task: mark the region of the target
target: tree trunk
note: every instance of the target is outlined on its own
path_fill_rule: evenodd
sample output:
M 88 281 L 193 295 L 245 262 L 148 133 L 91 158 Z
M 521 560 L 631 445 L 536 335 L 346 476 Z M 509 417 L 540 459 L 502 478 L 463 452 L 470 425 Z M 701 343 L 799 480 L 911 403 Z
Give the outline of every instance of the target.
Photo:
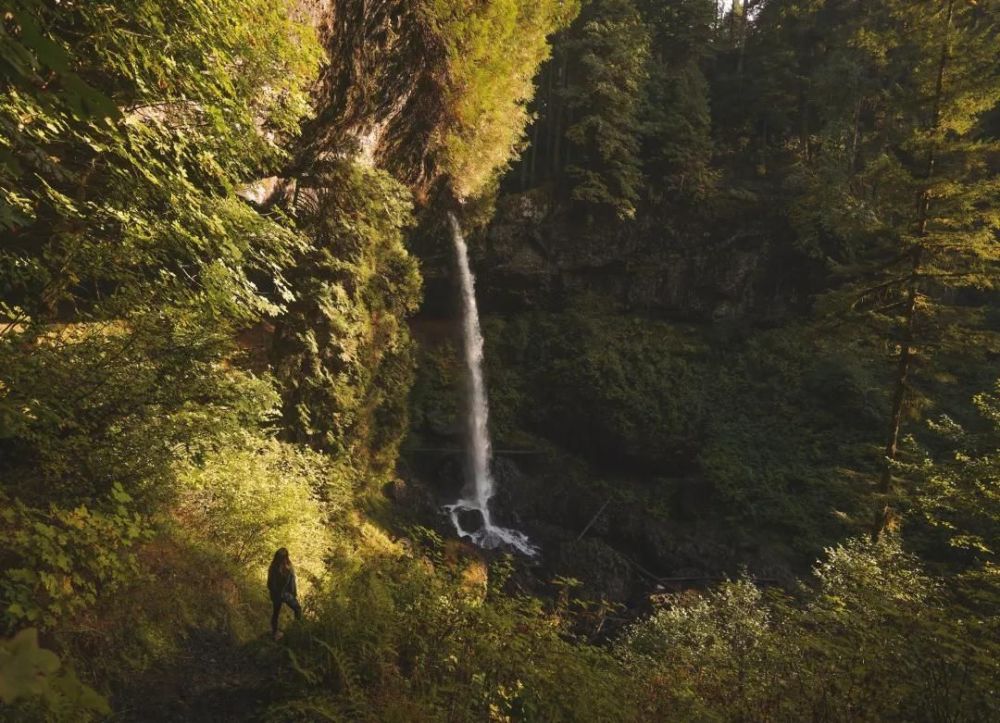
M 543 165 L 543 172 L 546 178 L 550 177 L 553 161 L 553 152 L 555 145 L 555 136 L 558 131 L 558 114 L 554 97 L 555 77 L 557 71 L 553 62 L 548 65 L 546 75 L 546 121 L 548 126 L 546 130 L 547 139 L 546 148 L 546 154 Z
M 904 335 L 898 363 L 888 436 L 885 451 L 886 460 L 893 460 L 897 459 L 899 434 L 906 397 L 906 392 L 912 360 L 915 354 L 914 341 L 917 297 L 919 293 L 918 282 L 922 249 L 918 245 L 913 252 L 910 278 L 907 290 L 907 298 L 904 316 Z M 891 464 L 887 462 L 883 472 L 879 488 L 880 493 L 886 494 L 890 492 L 892 479 Z
M 930 184 L 934 173 L 936 150 L 932 142 L 928 154 L 924 175 L 924 187 L 917 200 L 917 218 L 916 241 L 912 253 L 911 271 L 907 291 L 907 301 L 904 319 L 904 337 L 897 370 L 887 443 L 885 449 L 886 462 L 879 485 L 879 492 L 888 497 L 892 491 L 892 462 L 896 461 L 898 454 L 898 441 L 902 423 L 902 416 L 905 406 L 912 361 L 916 353 L 916 339 L 915 328 L 920 268 L 924 247 L 921 239 L 926 237 L 931 199 Z M 950 54 L 950 31 L 953 14 L 954 0 L 949 0 L 939 61 L 936 75 L 935 90 L 930 126 L 932 131 L 938 130 L 939 126 L 944 74 Z M 891 505 L 886 503 L 877 516 L 874 535 L 880 535 L 890 524 L 893 516 Z
M 742 77 L 745 55 L 745 51 L 747 28 L 747 2 L 744 1 L 740 5 L 740 13 L 738 31 L 738 50 L 736 74 L 738 79 Z M 738 0 L 734 0 L 733 8 L 736 9 Z
M 849 161 L 848 170 L 852 176 L 856 171 L 858 166 L 857 159 L 858 161 L 859 146 L 861 134 L 861 116 L 862 102 L 863 98 L 859 97 L 855 105 L 855 110 L 853 120 L 853 131 Z
M 554 126 L 552 160 L 552 168 L 553 178 L 558 179 L 561 175 L 561 147 L 563 132 L 562 116 L 564 115 L 563 99 L 567 82 L 568 60 L 568 54 L 564 50 L 561 54 L 561 61 L 559 73 L 556 84 L 557 89 L 556 94 L 559 100 L 557 111 L 554 114 Z
M 539 128 L 541 124 L 541 117 L 533 125 L 532 133 L 530 159 L 529 162 L 529 180 L 527 188 L 533 188 L 536 184 L 536 166 L 538 149 L 539 135 Z
M 807 164 L 810 159 L 810 151 L 809 128 L 808 109 L 807 92 L 805 86 L 805 81 L 803 81 L 799 88 L 798 108 L 799 114 L 799 134 L 800 150 L 803 159 Z

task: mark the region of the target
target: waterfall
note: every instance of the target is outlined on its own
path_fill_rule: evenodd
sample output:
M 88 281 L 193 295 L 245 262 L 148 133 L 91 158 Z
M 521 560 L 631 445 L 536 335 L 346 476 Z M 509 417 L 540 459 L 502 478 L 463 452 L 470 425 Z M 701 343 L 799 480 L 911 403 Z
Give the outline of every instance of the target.
M 489 505 L 495 486 L 491 470 L 492 451 L 488 430 L 488 405 L 482 369 L 483 355 L 483 343 L 474 286 L 475 282 L 469 264 L 467 247 L 458 220 L 449 212 L 449 219 L 459 272 L 462 298 L 462 337 L 466 384 L 465 404 L 466 430 L 466 483 L 461 499 L 446 508 L 459 535 L 471 539 L 475 544 L 488 549 L 510 546 L 527 555 L 534 555 L 537 551 L 524 534 L 518 531 L 493 525 Z M 462 512 L 479 512 L 483 524 L 476 530 L 467 533 L 461 524 Z

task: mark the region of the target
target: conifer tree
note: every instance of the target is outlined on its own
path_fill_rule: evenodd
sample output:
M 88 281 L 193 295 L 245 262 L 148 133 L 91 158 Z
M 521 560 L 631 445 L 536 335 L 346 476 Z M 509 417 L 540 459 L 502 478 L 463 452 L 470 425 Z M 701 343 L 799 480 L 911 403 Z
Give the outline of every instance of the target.
M 716 179 L 711 164 L 712 147 L 708 84 L 701 66 L 710 51 L 709 44 L 715 9 L 709 0 L 686 0 L 673 4 L 644 1 L 642 8 L 645 21 L 650 29 L 651 43 L 647 78 L 644 88 L 642 114 L 642 155 L 649 196 L 654 202 L 669 196 L 699 200 L 709 193 Z
M 956 314 L 951 288 L 995 289 L 997 277 L 1000 186 L 988 162 L 998 143 L 984 134 L 980 119 L 1000 101 L 1000 68 L 997 54 L 996 7 L 948 0 L 927 4 L 896 2 L 862 5 L 841 15 L 839 27 L 848 31 L 816 73 L 822 120 L 820 155 L 805 172 L 807 186 L 793 213 L 805 240 L 834 261 L 834 271 L 844 282 L 824 300 L 835 308 L 859 311 L 890 336 L 897 351 L 879 492 L 887 501 L 892 495 L 892 470 L 897 458 L 917 363 L 945 343 L 943 326 Z M 880 532 L 891 519 L 889 506 L 881 506 L 876 526 Z M 838 81 L 847 90 L 839 96 L 833 91 Z
M 649 46 L 648 33 L 632 0 L 593 0 L 584 9 L 567 45 L 575 70 L 575 75 L 565 92 L 565 104 L 574 121 L 566 129 L 566 137 L 571 145 L 572 160 L 566 167 L 571 187 L 570 197 L 594 207 L 609 209 L 621 218 L 633 218 L 641 194 L 642 176 L 639 154 L 639 89 L 642 83 Z

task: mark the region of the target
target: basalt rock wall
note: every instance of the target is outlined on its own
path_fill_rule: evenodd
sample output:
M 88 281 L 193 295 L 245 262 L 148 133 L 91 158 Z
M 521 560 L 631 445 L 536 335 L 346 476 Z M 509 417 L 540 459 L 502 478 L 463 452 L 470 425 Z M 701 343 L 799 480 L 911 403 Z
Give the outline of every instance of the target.
M 678 225 L 651 220 L 586 226 L 538 192 L 506 196 L 499 201 L 495 217 L 477 239 L 474 249 L 484 312 L 499 313 L 566 306 L 581 296 L 600 296 L 617 311 L 695 322 L 724 322 L 751 318 L 766 322 L 807 308 L 820 270 L 790 247 L 782 219 L 762 218 L 739 224 L 694 222 Z

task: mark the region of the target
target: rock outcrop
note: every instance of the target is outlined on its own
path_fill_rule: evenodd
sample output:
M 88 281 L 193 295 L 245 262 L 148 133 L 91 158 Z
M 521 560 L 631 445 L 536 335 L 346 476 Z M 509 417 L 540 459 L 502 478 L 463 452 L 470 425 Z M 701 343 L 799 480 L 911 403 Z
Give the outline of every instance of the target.
M 775 237 L 775 225 L 747 223 L 738 229 L 689 225 L 684 232 L 648 221 L 610 226 L 585 226 L 575 222 L 569 213 L 557 206 L 541 191 L 502 197 L 493 220 L 474 247 L 484 311 L 505 312 L 539 308 L 557 308 L 573 298 L 589 294 L 601 295 L 622 311 L 693 321 L 728 321 L 750 316 L 776 316 L 808 303 L 810 274 L 803 259 L 790 259 L 784 239 Z

